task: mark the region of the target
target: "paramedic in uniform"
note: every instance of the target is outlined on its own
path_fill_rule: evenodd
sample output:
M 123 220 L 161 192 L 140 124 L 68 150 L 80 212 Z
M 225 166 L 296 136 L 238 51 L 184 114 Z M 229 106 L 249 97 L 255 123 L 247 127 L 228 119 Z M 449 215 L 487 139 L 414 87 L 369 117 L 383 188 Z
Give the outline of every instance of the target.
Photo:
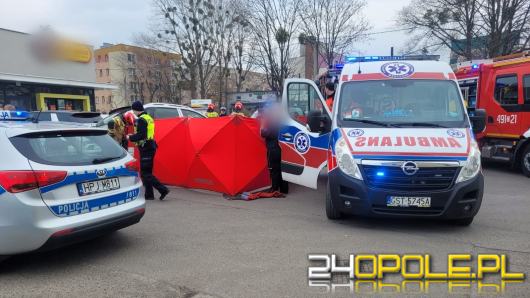
M 154 121 L 151 116 L 144 112 L 144 108 L 142 102 L 137 101 L 132 104 L 132 109 L 134 113 L 138 117 L 135 134 L 128 136 L 128 139 L 136 144 L 139 150 L 140 156 L 140 166 L 141 176 L 145 189 L 145 200 L 154 200 L 153 188 L 156 188 L 160 194 L 160 200 L 163 200 L 169 192 L 168 188 L 160 183 L 160 182 L 153 174 L 153 167 L 154 159 L 157 147 L 156 143 L 154 139 L 155 127 Z
M 328 82 L 325 87 L 326 104 L 328 107 L 331 112 L 333 109 L 334 100 L 335 92 L 335 84 L 332 82 Z

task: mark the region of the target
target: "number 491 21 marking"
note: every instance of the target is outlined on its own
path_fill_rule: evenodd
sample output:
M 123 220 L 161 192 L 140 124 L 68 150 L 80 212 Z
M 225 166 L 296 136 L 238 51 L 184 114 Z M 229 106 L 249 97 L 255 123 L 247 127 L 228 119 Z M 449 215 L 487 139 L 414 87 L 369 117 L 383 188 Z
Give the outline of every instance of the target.
M 517 124 L 517 115 L 498 115 L 497 119 L 497 123 L 502 124 Z

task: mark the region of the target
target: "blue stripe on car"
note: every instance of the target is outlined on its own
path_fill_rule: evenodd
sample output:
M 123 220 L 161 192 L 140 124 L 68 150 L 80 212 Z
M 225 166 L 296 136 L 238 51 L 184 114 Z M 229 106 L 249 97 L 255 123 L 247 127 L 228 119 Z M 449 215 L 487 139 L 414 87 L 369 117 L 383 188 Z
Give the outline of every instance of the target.
M 282 129 L 279 137 L 280 141 L 287 143 L 293 143 L 294 141 L 294 137 L 297 133 L 301 131 L 301 130 L 293 126 L 289 126 Z M 321 136 L 317 138 L 313 137 L 309 134 L 305 133 L 310 137 L 310 141 L 311 147 L 316 148 L 327 150 L 329 145 L 329 138 L 323 137 L 325 135 L 321 135 Z M 284 139 L 281 135 L 281 134 L 285 134 L 283 133 L 288 133 L 292 135 L 293 137 L 292 139 L 288 141 Z
M 433 156 L 414 156 L 412 155 L 413 153 L 410 155 L 403 156 L 399 155 L 398 156 L 380 155 L 354 155 L 352 156 L 356 159 L 360 159 L 381 160 L 417 160 L 440 161 L 463 161 L 467 160 L 467 157 L 455 157 Z
M 116 169 L 115 167 L 107 172 L 106 177 L 99 177 L 96 173 L 96 171 L 91 172 L 79 173 L 74 172 L 72 175 L 68 175 L 63 181 L 41 188 L 41 193 L 46 193 L 55 190 L 64 186 L 72 184 L 100 179 L 113 177 L 124 176 L 138 176 L 137 172 L 128 169 L 123 167 Z
M 58 205 L 50 206 L 49 207 L 55 215 L 62 217 L 73 216 L 93 212 L 120 205 L 136 200 L 139 197 L 140 189 L 138 188 L 125 192 L 101 198 Z
M 1 195 L 7 191 L 2 187 L 0 185 L 0 195 Z

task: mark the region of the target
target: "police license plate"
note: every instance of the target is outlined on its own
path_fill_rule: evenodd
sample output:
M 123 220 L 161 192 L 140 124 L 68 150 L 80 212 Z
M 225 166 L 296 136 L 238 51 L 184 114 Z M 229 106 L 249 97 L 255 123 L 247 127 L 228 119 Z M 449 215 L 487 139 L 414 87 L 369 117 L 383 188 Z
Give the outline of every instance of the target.
M 90 181 L 77 184 L 78 192 L 80 196 L 84 196 L 97 193 L 105 192 L 118 189 L 120 188 L 119 179 L 116 177 L 112 178 Z
M 390 207 L 410 207 L 429 208 L 431 205 L 431 198 L 429 197 L 409 197 L 395 196 L 391 196 L 387 198 L 387 206 Z

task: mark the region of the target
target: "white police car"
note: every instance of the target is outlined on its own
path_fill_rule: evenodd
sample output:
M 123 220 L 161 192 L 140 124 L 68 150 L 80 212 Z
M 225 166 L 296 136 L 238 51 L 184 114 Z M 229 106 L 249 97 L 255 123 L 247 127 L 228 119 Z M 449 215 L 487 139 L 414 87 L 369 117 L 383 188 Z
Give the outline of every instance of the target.
M 139 222 L 145 211 L 145 202 L 141 187 L 136 161 L 107 135 L 107 130 L 49 122 L 35 123 L 25 120 L 30 117 L 30 113 L 0 111 L 0 257 L 37 250 L 45 250 L 73 243 L 126 227 Z

